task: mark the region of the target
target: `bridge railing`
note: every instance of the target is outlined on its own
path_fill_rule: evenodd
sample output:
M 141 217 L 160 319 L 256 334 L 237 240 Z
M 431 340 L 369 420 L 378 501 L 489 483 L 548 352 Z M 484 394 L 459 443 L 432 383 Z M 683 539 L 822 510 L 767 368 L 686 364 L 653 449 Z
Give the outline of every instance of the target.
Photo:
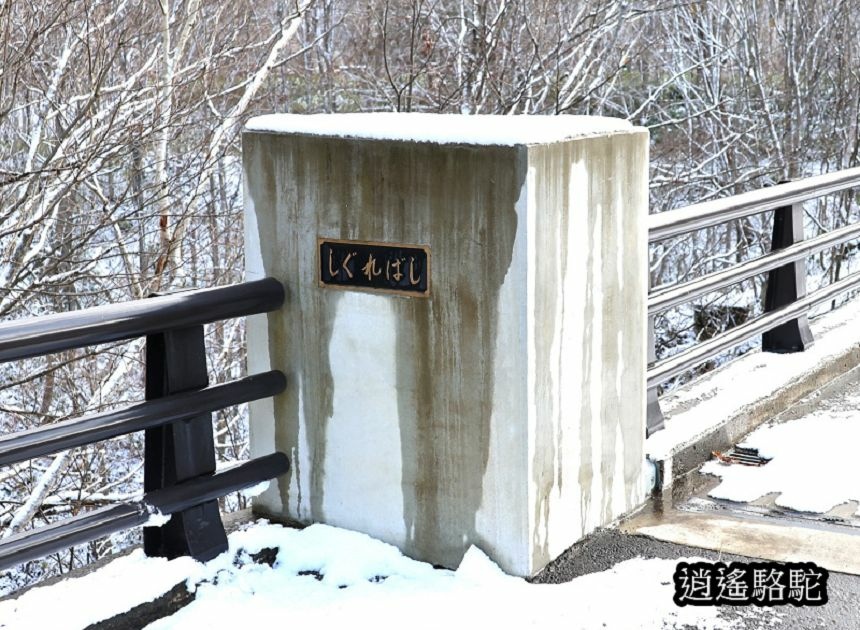
M 14 321 L 0 324 L 0 361 L 6 362 L 92 345 L 146 337 L 146 372 L 145 401 L 114 411 L 89 415 L 0 437 L 0 467 L 142 430 L 145 434 L 144 463 L 144 492 L 142 500 L 103 507 L 41 528 L 0 539 L 0 570 L 126 529 L 144 526 L 144 549 L 147 555 L 169 557 L 190 555 L 199 560 L 209 560 L 227 549 L 227 540 L 218 508 L 217 498 L 284 474 L 290 468 L 286 455 L 277 452 L 217 472 L 211 412 L 278 394 L 285 389 L 285 376 L 276 370 L 217 385 L 208 385 L 203 325 L 220 320 L 266 312 L 280 308 L 284 299 L 283 286 L 274 278 L 217 288 L 179 292 L 131 302 Z
M 810 294 L 806 294 L 806 257 L 860 236 L 860 223 L 845 226 L 804 241 L 802 205 L 805 201 L 860 185 L 860 168 L 852 168 L 698 204 L 649 216 L 648 239 L 652 243 L 752 215 L 769 211 L 775 211 L 771 249 L 768 254 L 686 282 L 663 285 L 651 289 L 648 297 L 649 339 L 649 364 L 647 372 L 648 400 L 647 436 L 663 428 L 664 420 L 659 404 L 657 389 L 662 383 L 758 335 L 762 334 L 762 350 L 772 352 L 795 352 L 804 350 L 812 341 L 807 319 L 809 309 L 860 286 L 860 271 Z M 768 271 L 764 314 L 663 360 L 656 361 L 654 320 L 657 313 L 750 278 Z

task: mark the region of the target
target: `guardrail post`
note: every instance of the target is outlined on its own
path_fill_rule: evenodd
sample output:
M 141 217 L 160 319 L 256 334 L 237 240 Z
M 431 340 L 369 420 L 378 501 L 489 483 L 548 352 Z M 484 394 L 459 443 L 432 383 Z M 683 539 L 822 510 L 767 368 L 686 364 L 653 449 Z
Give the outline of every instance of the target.
M 802 259 L 769 271 L 765 297 L 765 312 L 770 312 L 787 305 L 806 295 L 806 261 Z M 776 327 L 762 335 L 762 350 L 767 352 L 786 353 L 803 351 L 813 343 L 813 337 L 809 327 L 807 315 L 803 314 L 799 317 Z M 779 250 L 803 240 L 803 213 L 801 203 L 775 209 L 774 216 L 771 251 Z
M 664 418 L 661 410 L 658 397 L 657 386 L 647 388 L 647 411 L 646 438 L 665 427 Z M 656 354 L 655 324 L 653 315 L 648 317 L 648 353 L 647 362 L 649 367 L 655 363 L 657 359 Z
M 173 486 L 180 482 L 215 472 L 216 465 L 211 413 L 204 413 L 187 420 L 179 421 L 163 427 L 145 430 L 144 492 Z M 203 325 L 148 335 L 146 343 L 146 399 L 150 400 L 171 394 L 204 388 L 208 385 Z M 227 539 L 221 520 L 217 501 L 211 500 L 200 505 L 175 513 L 163 527 L 144 527 L 144 550 L 147 555 L 171 558 L 187 555 L 204 562 L 227 550 Z

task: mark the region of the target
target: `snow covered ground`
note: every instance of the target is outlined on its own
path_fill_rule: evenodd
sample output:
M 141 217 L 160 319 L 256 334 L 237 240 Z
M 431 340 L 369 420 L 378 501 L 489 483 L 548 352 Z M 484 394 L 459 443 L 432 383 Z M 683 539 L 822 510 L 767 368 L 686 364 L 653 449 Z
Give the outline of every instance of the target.
M 856 392 L 840 403 L 839 408 L 827 408 L 815 411 L 801 418 L 780 424 L 762 426 L 747 437 L 740 445 L 758 448 L 761 455 L 773 459 L 764 466 L 725 465 L 713 460 L 703 466 L 702 472 L 721 477 L 721 484 L 708 493 L 712 497 L 742 502 L 753 501 L 769 493 L 780 493 L 775 502 L 779 506 L 807 512 L 824 513 L 839 505 L 852 501 L 860 501 L 860 458 L 856 455 L 860 441 L 860 396 Z
M 390 628 L 529 627 L 577 629 L 616 628 L 620 630 L 694 627 L 705 630 L 734 627 L 730 621 L 720 618 L 718 608 L 674 606 L 672 577 L 677 561 L 639 558 L 626 561 L 605 572 L 582 576 L 566 584 L 538 585 L 503 574 L 481 551 L 472 547 L 456 571 L 438 570 L 403 556 L 396 548 L 361 534 L 319 524 L 300 531 L 260 522 L 230 536 L 230 551 L 203 565 L 187 558 L 169 561 L 144 557 L 140 551 L 116 560 L 90 575 L 31 590 L 17 599 L 0 602 L 0 627 L 4 630 L 77 629 L 122 612 L 143 601 L 151 600 L 183 580 L 196 592 L 196 600 L 172 616 L 148 625 L 149 630 L 204 628 L 208 630 L 282 626 L 285 622 L 295 628 Z M 267 547 L 280 549 L 274 567 L 249 561 L 249 555 Z

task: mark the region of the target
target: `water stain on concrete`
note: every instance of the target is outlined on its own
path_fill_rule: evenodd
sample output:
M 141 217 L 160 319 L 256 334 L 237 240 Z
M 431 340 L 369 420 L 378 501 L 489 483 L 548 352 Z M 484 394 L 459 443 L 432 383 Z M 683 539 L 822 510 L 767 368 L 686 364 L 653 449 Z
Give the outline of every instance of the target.
M 475 520 L 483 498 L 483 483 L 489 455 L 494 389 L 493 375 L 498 329 L 497 308 L 499 292 L 510 266 L 517 229 L 515 202 L 525 176 L 525 161 L 511 158 L 515 149 L 405 145 L 385 148 L 378 184 L 374 189 L 380 196 L 367 202 L 398 211 L 385 213 L 384 234 L 431 246 L 432 289 L 429 300 L 397 299 L 397 383 L 401 441 L 403 510 L 407 554 L 456 566 L 470 544 L 482 544 Z
M 482 544 L 475 520 L 483 499 L 483 481 L 489 455 L 494 389 L 493 373 L 498 333 L 498 294 L 510 267 L 517 230 L 516 202 L 525 177 L 526 161 L 523 149 L 395 143 L 245 134 L 246 153 L 256 161 L 247 165 L 250 190 L 273 192 L 253 198 L 261 236 L 286 233 L 287 239 L 261 238 L 268 273 L 284 279 L 288 293 L 283 316 L 269 317 L 269 347 L 284 350 L 271 356 L 272 368 L 284 370 L 291 384 L 301 383 L 306 439 L 311 446 L 310 514 L 301 514 L 301 503 L 290 497 L 290 483 L 279 481 L 284 510 L 297 504 L 301 521 L 325 520 L 324 469 L 327 424 L 332 417 L 333 384 L 328 350 L 340 291 L 322 289 L 307 280 L 317 278 L 301 239 L 321 235 L 333 238 L 429 245 L 431 253 L 431 297 L 426 299 L 391 296 L 395 321 L 397 404 L 401 443 L 404 551 L 418 558 L 435 558 L 455 567 L 470 544 Z M 275 400 L 276 443 L 282 451 L 299 445 L 299 392 L 295 384 Z M 308 475 L 295 461 L 293 475 Z M 289 277 L 287 269 L 300 269 L 300 278 Z M 368 363 L 391 358 L 368 357 Z M 315 353 L 314 361 L 300 359 Z
M 391 330 L 374 328 L 373 334 L 391 335 L 395 356 L 366 357 L 369 365 L 383 360 L 396 381 L 396 418 L 381 417 L 377 426 L 399 431 L 399 440 L 366 453 L 368 468 L 384 457 L 400 475 L 403 525 L 388 516 L 383 537 L 414 557 L 455 566 L 469 545 L 530 549 L 513 561 L 519 572 L 544 564 L 559 545 L 614 517 L 620 503 L 634 504 L 638 487 L 627 483 L 641 465 L 642 443 L 631 428 L 639 421 L 642 384 L 624 380 L 644 368 L 644 345 L 637 342 L 637 329 L 625 312 L 644 312 L 643 302 L 627 304 L 623 296 L 644 286 L 635 265 L 619 269 L 639 252 L 613 214 L 644 207 L 644 200 L 619 198 L 616 176 L 642 158 L 645 136 L 631 133 L 627 152 L 617 139 L 592 138 L 538 147 L 476 147 L 246 133 L 246 172 L 254 198 L 267 272 L 285 281 L 288 301 L 282 314 L 269 317 L 268 334 L 272 368 L 284 370 L 292 386 L 275 400 L 276 447 L 287 452 L 310 445 L 312 453 L 294 458 L 293 483 L 279 482 L 284 511 L 304 521 L 335 520 L 348 527 L 351 519 L 336 494 L 360 486 L 325 477 L 326 462 L 335 462 L 339 454 L 325 452 L 335 396 L 331 360 L 334 320 L 343 291 L 319 288 L 315 237 L 423 245 L 431 249 L 430 298 L 382 296 Z M 581 192 L 567 186 L 574 166 L 583 162 Z M 508 362 L 500 330 L 517 337 Z M 496 455 L 518 459 L 507 470 Z M 307 489 L 309 497 L 290 497 L 295 487 Z M 346 400 L 362 405 L 361 396 L 347 391 Z M 637 218 L 627 231 L 634 234 L 641 226 Z M 522 197 L 528 187 L 538 198 Z M 615 317 L 629 328 L 619 332 Z M 523 383 L 533 376 L 533 392 Z
M 535 392 L 536 408 L 535 446 L 532 458 L 532 484 L 537 495 L 533 504 L 533 563 L 538 567 L 551 559 L 550 523 L 559 522 L 549 511 L 562 509 L 578 520 L 579 532 L 569 533 L 574 539 L 615 518 L 617 509 L 632 509 L 639 500 L 637 478 L 641 465 L 642 438 L 624 417 L 634 418 L 642 388 L 633 381 L 642 351 L 636 333 L 619 327 L 620 313 L 641 311 L 643 303 L 628 303 L 629 288 L 642 285 L 636 267 L 627 257 L 635 257 L 637 233 L 624 225 L 636 226 L 637 220 L 622 215 L 629 207 L 639 207 L 627 199 L 636 194 L 641 182 L 616 179 L 627 177 L 635 160 L 643 159 L 641 138 L 588 138 L 569 143 L 530 147 L 529 162 L 536 171 L 535 238 L 539 250 L 534 263 L 539 280 L 535 287 Z M 567 467 L 578 472 L 563 485 L 563 475 Z M 578 432 L 566 448 L 565 430 Z M 573 403 L 564 403 L 563 398 L 574 387 Z M 573 324 L 578 330 L 565 330 Z
M 279 478 L 279 490 L 284 511 L 291 505 L 296 505 L 296 517 L 303 520 L 324 521 L 324 467 L 327 425 L 332 413 L 333 385 L 327 349 L 331 338 L 333 320 L 340 293 L 330 292 L 320 295 L 313 280 L 316 276 L 315 261 L 305 256 L 309 236 L 314 239 L 319 226 L 308 226 L 302 214 L 302 207 L 330 208 L 337 180 L 330 181 L 327 187 L 314 185 L 310 174 L 330 172 L 323 163 L 331 157 L 324 152 L 312 151 L 306 139 L 246 134 L 243 138 L 245 156 L 252 156 L 256 163 L 245 167 L 250 190 L 256 192 L 254 199 L 263 258 L 266 262 L 268 274 L 283 279 L 286 292 L 285 305 L 279 314 L 267 317 L 271 366 L 285 373 L 288 383 L 286 391 L 275 398 L 275 446 L 288 453 L 301 446 L 299 435 L 301 417 L 314 419 L 305 425 L 310 452 L 310 471 L 301 470 L 301 457 L 292 457 L 292 474 L 302 488 L 301 475 L 310 474 L 310 514 L 304 514 L 302 501 L 290 495 L 290 478 Z M 325 224 L 328 218 L 326 212 L 320 212 L 319 222 Z M 317 356 L 315 361 L 304 361 L 303 356 Z M 275 234 L 284 235 L 279 239 L 270 237 Z

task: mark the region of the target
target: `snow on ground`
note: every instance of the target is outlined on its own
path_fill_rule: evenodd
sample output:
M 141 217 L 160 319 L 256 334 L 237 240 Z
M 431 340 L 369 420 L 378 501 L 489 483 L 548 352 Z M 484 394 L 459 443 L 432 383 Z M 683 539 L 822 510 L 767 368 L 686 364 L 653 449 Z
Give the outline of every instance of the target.
M 127 610 L 141 602 L 154 599 L 188 577 L 200 565 L 188 557 L 170 561 L 158 558 L 145 558 L 141 549 L 129 555 L 119 558 L 94 573 L 75 580 L 68 580 L 55 585 L 31 589 L 19 598 L 0 602 L 0 630 L 78 629 Z
M 676 607 L 672 601 L 675 560 L 631 559 L 604 572 L 587 575 L 565 584 L 537 585 L 506 575 L 474 546 L 456 571 L 438 570 L 403 556 L 396 548 L 361 534 L 323 525 L 297 530 L 261 522 L 230 536 L 230 551 L 203 565 L 186 558 L 170 561 L 146 558 L 139 550 L 89 575 L 29 591 L 16 600 L 0 602 L 0 627 L 4 630 L 79 629 L 157 596 L 185 578 L 196 593 L 195 601 L 172 616 L 148 625 L 148 630 L 203 628 L 209 630 L 280 626 L 288 622 L 289 627 L 394 628 L 519 627 L 613 629 L 625 630 L 694 627 L 704 630 L 730 628 L 730 623 L 718 617 L 718 610 L 710 607 Z M 252 563 L 247 556 L 267 547 L 280 549 L 274 567 Z
M 775 503 L 780 506 L 806 512 L 824 513 L 836 506 L 852 500 L 860 500 L 860 458 L 857 453 L 860 437 L 860 396 L 847 397 L 843 409 L 827 409 L 811 413 L 801 418 L 780 424 L 762 426 L 747 437 L 741 445 L 758 448 L 760 455 L 773 459 L 762 467 L 723 464 L 712 460 L 703 466 L 702 472 L 720 476 L 722 483 L 709 493 L 712 497 L 743 502 L 752 501 L 772 492 L 781 492 Z

